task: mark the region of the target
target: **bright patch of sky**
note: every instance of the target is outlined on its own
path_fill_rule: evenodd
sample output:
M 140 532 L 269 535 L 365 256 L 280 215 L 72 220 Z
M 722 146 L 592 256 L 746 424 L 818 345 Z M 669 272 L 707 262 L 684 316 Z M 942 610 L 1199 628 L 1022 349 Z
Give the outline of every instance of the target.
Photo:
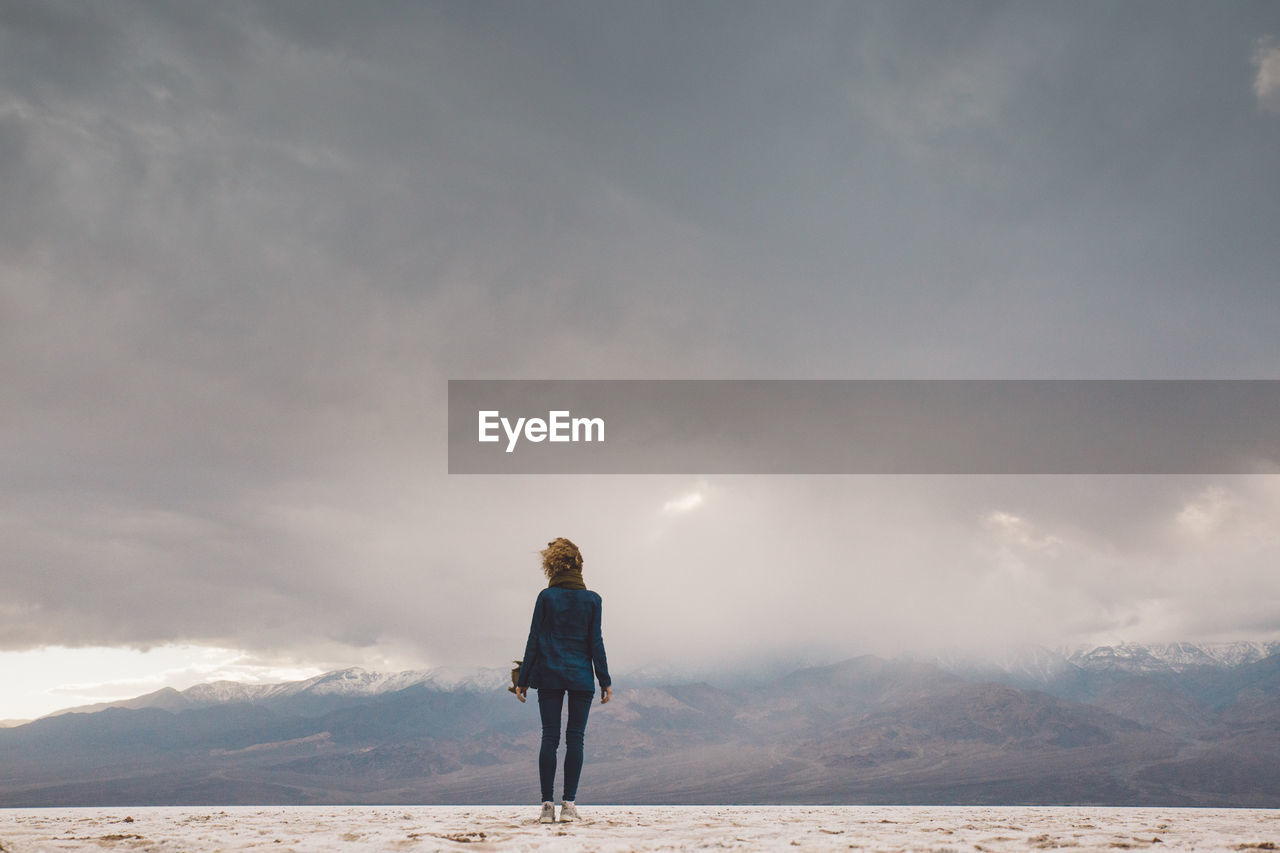
M 1275 112 L 1280 112 L 1280 47 L 1275 44 L 1274 40 L 1268 37 L 1260 40 L 1254 55 L 1254 63 L 1257 71 L 1254 83 L 1254 88 L 1260 107 Z
M 682 514 L 691 512 L 704 504 L 705 500 L 705 486 L 701 486 L 667 501 L 663 504 L 662 512 L 666 514 Z
M 313 666 L 269 663 L 234 649 L 180 645 L 167 645 L 144 650 L 113 647 L 66 648 L 53 646 L 33 650 L 0 652 L 0 682 L 3 686 L 4 703 L 0 713 L 11 719 L 30 719 L 68 707 L 127 699 L 168 687 L 181 690 L 199 683 L 226 680 L 254 683 L 273 683 L 305 679 L 325 671 Z

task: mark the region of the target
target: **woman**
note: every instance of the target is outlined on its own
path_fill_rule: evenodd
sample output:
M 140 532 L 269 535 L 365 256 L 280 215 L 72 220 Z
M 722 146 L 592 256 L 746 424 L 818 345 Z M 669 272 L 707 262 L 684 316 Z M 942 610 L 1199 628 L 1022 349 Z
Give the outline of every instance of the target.
M 582 578 L 583 559 L 577 546 L 566 538 L 556 538 L 541 553 L 543 570 L 550 584 L 537 596 L 530 630 L 517 682 L 516 695 L 523 704 L 530 686 L 537 690 L 542 726 L 542 737 L 539 761 L 542 802 L 540 822 L 549 824 L 557 819 L 552 801 L 562 706 L 568 696 L 563 794 L 559 819 L 566 822 L 579 819 L 574 803 L 583 762 L 585 728 L 594 691 L 593 671 L 602 689 L 602 704 L 610 701 L 612 693 L 601 629 L 601 596 L 587 589 Z

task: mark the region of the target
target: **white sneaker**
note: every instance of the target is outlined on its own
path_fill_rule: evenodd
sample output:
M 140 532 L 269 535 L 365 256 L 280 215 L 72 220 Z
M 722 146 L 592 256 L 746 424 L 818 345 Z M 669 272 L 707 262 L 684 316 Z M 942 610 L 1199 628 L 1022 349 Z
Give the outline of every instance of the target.
M 573 801 L 564 801 L 561 805 L 561 809 L 559 819 L 562 822 L 570 822 L 579 820 L 579 815 Z
M 553 802 L 545 800 L 542 804 L 539 822 L 545 824 L 555 822 L 555 808 Z

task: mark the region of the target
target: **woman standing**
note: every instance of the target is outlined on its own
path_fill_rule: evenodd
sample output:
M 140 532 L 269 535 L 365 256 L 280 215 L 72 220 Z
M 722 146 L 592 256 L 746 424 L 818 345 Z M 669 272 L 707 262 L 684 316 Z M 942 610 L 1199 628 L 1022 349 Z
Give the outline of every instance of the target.
M 563 793 L 559 820 L 566 821 L 578 820 L 575 801 L 583 761 L 585 729 L 594 691 L 593 671 L 600 684 L 602 704 L 610 701 L 612 693 L 601 629 L 601 596 L 587 589 L 582 578 L 583 559 L 577 546 L 566 538 L 556 538 L 541 552 L 542 568 L 550 584 L 538 594 L 515 693 L 521 702 L 525 702 L 529 686 L 536 688 L 543 730 L 539 759 L 542 805 L 540 823 L 552 823 L 556 818 L 552 797 L 559 742 L 561 713 L 566 695 L 568 699 Z

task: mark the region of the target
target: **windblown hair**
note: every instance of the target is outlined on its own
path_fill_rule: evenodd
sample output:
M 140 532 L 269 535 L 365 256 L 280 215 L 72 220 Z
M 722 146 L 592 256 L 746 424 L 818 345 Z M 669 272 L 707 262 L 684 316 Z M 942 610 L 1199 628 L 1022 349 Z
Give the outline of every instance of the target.
M 541 551 L 542 567 L 545 574 L 549 579 L 563 572 L 570 571 L 581 571 L 583 564 L 583 560 L 580 550 L 572 541 L 561 537 L 549 542 L 547 548 Z

